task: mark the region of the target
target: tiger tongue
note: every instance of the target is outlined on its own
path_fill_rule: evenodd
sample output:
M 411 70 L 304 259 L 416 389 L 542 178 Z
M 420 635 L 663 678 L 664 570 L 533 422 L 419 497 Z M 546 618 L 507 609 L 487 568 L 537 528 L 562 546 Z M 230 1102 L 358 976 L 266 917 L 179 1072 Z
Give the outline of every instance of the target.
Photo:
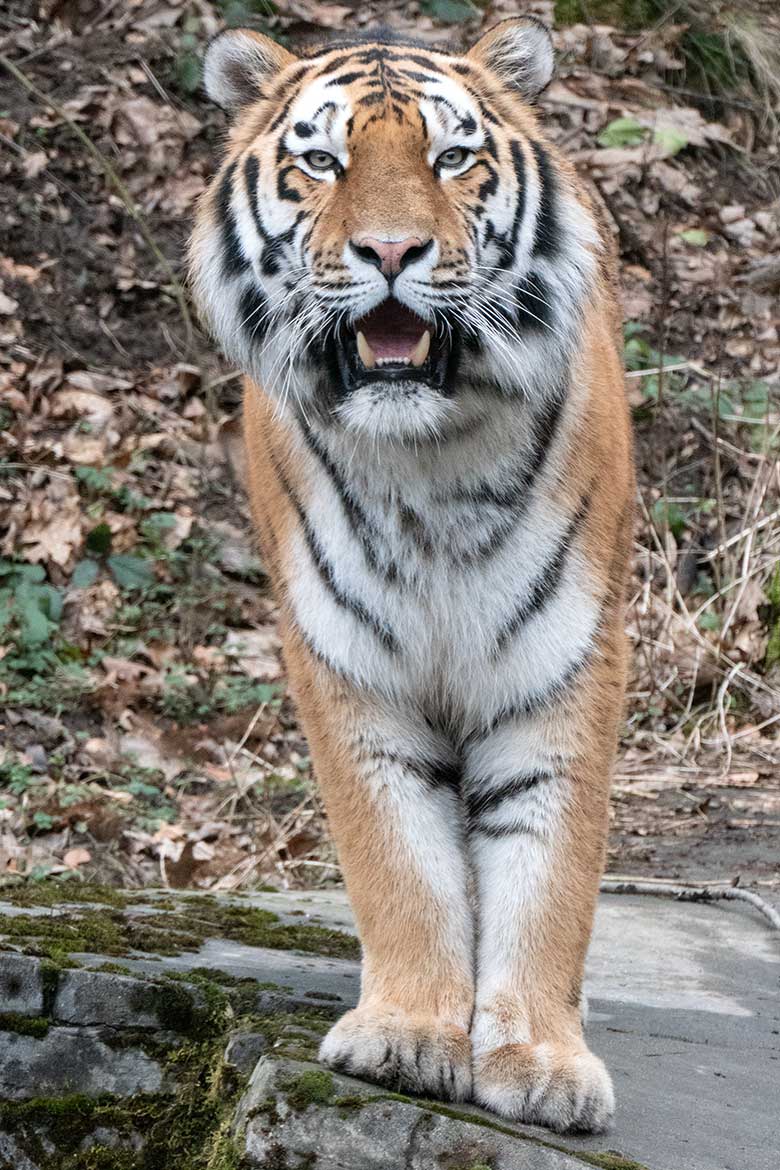
M 364 366 L 371 369 L 378 363 L 408 363 L 416 367 L 421 366 L 427 358 L 430 346 L 430 333 L 424 320 L 396 302 L 386 302 L 357 322 L 357 342 L 359 355 Z

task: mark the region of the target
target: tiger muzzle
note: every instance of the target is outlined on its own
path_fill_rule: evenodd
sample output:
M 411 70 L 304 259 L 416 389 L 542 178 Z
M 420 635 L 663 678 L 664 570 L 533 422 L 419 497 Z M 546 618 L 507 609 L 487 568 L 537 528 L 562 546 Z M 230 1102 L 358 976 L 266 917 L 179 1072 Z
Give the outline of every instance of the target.
M 396 300 L 389 298 L 366 315 L 340 331 L 333 339 L 334 353 L 340 377 L 347 394 L 360 386 L 371 384 L 423 383 L 446 394 L 452 382 L 457 348 L 452 331 L 425 320 Z

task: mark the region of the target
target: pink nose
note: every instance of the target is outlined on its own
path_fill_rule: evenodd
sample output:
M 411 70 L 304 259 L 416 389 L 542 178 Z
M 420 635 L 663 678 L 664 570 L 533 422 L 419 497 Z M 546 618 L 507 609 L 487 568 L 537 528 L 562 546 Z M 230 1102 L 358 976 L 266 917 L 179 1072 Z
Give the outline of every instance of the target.
M 351 246 L 360 258 L 380 269 L 385 276 L 394 277 L 410 263 L 422 257 L 432 245 L 432 240 L 423 241 L 417 237 L 411 237 L 398 241 L 385 240 L 367 236 L 351 242 Z

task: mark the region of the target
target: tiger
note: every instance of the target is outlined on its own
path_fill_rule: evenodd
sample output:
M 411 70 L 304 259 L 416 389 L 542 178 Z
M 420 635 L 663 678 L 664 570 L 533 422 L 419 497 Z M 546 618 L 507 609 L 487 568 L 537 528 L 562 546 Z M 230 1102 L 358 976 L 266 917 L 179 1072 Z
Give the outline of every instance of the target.
M 617 265 L 613 240 L 599 205 L 544 131 L 535 104 L 554 73 L 554 49 L 549 30 L 530 16 L 498 22 L 464 52 L 382 33 L 344 36 L 294 52 L 255 31 L 230 29 L 210 43 L 203 64 L 205 90 L 229 115 L 225 153 L 197 208 L 189 255 L 193 298 L 218 344 L 245 377 L 243 418 L 249 502 L 279 612 L 286 675 L 302 723 L 361 942 L 360 998 L 323 1039 L 318 1057 L 328 1068 L 415 1095 L 476 1103 L 507 1119 L 564 1131 L 603 1132 L 614 1115 L 611 1075 L 584 1040 L 583 972 L 606 850 L 609 788 L 626 688 L 627 654 L 624 625 L 634 492 L 632 437 L 623 377 Z

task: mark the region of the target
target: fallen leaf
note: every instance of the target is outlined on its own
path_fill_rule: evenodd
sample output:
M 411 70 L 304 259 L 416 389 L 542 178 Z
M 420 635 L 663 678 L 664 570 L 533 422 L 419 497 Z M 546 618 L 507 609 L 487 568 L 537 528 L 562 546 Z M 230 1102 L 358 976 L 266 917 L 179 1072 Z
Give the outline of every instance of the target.
M 68 868 L 74 869 L 91 861 L 92 857 L 91 853 L 87 849 L 80 847 L 74 847 L 66 852 L 63 857 L 63 863 Z

